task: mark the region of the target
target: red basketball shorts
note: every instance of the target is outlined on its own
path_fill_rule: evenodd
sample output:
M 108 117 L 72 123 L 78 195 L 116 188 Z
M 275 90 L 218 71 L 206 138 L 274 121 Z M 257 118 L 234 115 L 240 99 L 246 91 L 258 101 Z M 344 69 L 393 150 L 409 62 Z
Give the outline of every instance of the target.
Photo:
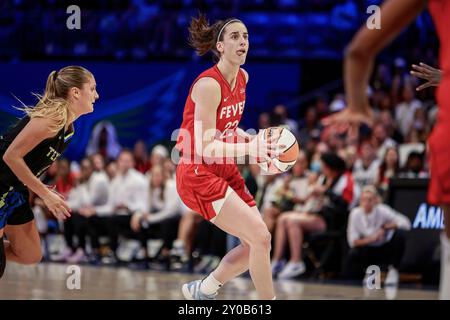
M 219 213 L 228 195 L 234 191 L 247 205 L 251 207 L 257 205 L 246 186 L 244 180 L 241 176 L 236 164 L 187 164 L 181 163 L 177 166 L 176 175 L 176 182 L 178 194 L 186 206 L 202 215 L 206 219 L 212 222 Z

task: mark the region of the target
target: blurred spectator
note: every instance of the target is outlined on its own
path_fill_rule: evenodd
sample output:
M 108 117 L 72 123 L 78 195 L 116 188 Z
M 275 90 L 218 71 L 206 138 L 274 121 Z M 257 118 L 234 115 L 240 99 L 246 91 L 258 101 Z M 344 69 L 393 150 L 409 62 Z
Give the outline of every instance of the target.
M 422 108 L 422 104 L 419 100 L 415 98 L 415 91 L 413 85 L 409 82 L 405 82 L 402 93 L 403 101 L 395 107 L 395 119 L 400 131 L 405 138 L 414 122 L 414 115 L 417 109 Z
M 340 93 L 341 94 L 336 94 L 332 102 L 330 103 L 329 110 L 332 113 L 337 112 L 343 110 L 346 106 L 344 94 Z
M 404 168 L 402 168 L 401 172 L 400 170 L 399 177 L 406 178 L 424 178 L 428 176 L 428 174 L 424 169 L 424 155 L 425 154 L 414 151 L 412 151 L 409 155 Z
M 317 112 L 317 116 L 319 120 L 321 120 L 325 117 L 329 115 L 329 108 L 327 98 L 324 96 L 318 96 L 315 101 L 314 107 Z
M 416 129 L 412 128 L 405 140 L 406 141 L 399 146 L 400 166 L 403 167 L 406 165 L 407 159 L 409 156 L 411 152 L 416 152 L 421 153 L 425 152 L 425 143 L 422 141 L 418 131 Z
M 379 105 L 378 107 L 381 111 L 385 111 L 392 112 L 393 110 L 392 100 L 391 98 L 386 92 L 382 92 Z
M 397 143 L 388 135 L 388 128 L 382 123 L 380 122 L 374 125 L 373 131 L 372 142 L 377 151 L 377 158 L 379 159 L 383 159 L 385 155 L 386 150 L 389 148 L 396 147 Z
M 40 178 L 44 184 L 49 185 L 55 185 L 55 183 L 58 171 L 58 161 L 54 161 L 45 173 Z
M 280 104 L 280 105 L 275 106 L 273 113 L 273 117 L 274 117 L 273 121 L 275 121 L 274 126 L 279 126 L 284 125 L 296 136 L 298 136 L 298 125 L 296 121 L 292 119 L 289 118 L 288 113 L 286 106 Z
M 86 154 L 89 156 L 93 154 L 98 153 L 102 155 L 105 160 L 109 161 L 117 158 L 120 152 L 121 147 L 118 141 L 116 130 L 112 123 L 108 121 L 102 121 L 95 125 L 93 130 L 87 147 Z
M 160 256 L 165 259 L 169 259 L 172 242 L 176 239 L 181 210 L 181 200 L 178 195 L 176 188 L 175 181 L 168 179 L 164 174 L 163 167 L 158 165 L 152 168 L 149 183 L 149 195 L 145 210 L 141 210 L 135 211 L 132 215 L 130 222 L 131 229 L 135 232 L 139 232 L 139 236 L 144 253 L 147 253 L 147 239 L 154 238 L 159 238 L 163 240 L 163 244 L 160 251 Z
M 386 194 L 388 190 L 390 179 L 397 176 L 400 172 L 399 157 L 398 153 L 397 148 L 393 147 L 389 147 L 386 151 L 382 162 L 379 168 L 378 176 L 375 184 L 380 191 L 382 191 L 382 195 Z
M 256 195 L 255 200 L 260 211 L 261 212 L 265 212 L 267 208 L 271 207 L 272 203 L 275 198 L 275 194 L 278 189 L 283 183 L 283 179 L 278 175 L 265 175 L 261 176 L 263 181 L 260 188 L 259 187 Z
M 203 220 L 201 215 L 191 210 L 182 204 L 182 212 L 183 212 L 178 228 L 178 233 L 176 238 L 173 243 L 173 247 L 171 251 L 171 255 L 179 260 L 183 264 L 187 263 L 192 254 L 194 246 L 194 242 L 198 227 L 201 221 Z
M 350 278 L 362 279 L 368 266 L 373 265 L 384 267 L 388 266 L 388 273 L 385 281 L 385 285 L 397 285 L 399 280 L 399 275 L 398 271 L 403 254 L 405 245 L 404 234 L 398 230 L 408 230 L 412 227 L 408 218 L 395 211 L 390 207 L 379 202 L 378 194 L 375 187 L 370 185 L 364 188 L 361 196 L 360 205 L 352 210 L 350 214 L 347 231 L 347 238 L 349 246 L 352 248 L 348 254 L 345 264 L 344 271 L 344 277 Z
M 167 148 L 162 145 L 155 145 L 152 149 L 150 156 L 150 169 L 154 166 L 162 166 L 165 159 L 169 156 Z
M 107 263 L 116 261 L 116 251 L 118 247 L 118 236 L 125 233 L 129 234 L 133 233 L 130 227 L 131 214 L 137 211 L 146 212 L 148 201 L 148 185 L 144 175 L 134 169 L 134 161 L 132 153 L 126 149 L 120 152 L 117 164 L 117 173 L 109 185 L 108 199 L 105 205 L 90 206 L 79 213 L 89 218 L 88 223 L 88 232 L 93 250 L 98 258 L 100 245 L 99 240 L 100 235 L 105 234 L 109 236 L 111 250 L 105 260 Z
M 106 167 L 106 173 L 110 181 L 111 181 L 116 177 L 118 169 L 117 162 L 113 161 L 111 161 Z
M 361 188 L 366 185 L 370 184 L 374 184 L 377 178 L 379 168 L 380 164 L 380 160 L 377 158 L 376 151 L 370 140 L 366 140 L 361 143 L 360 148 L 360 154 L 359 158 L 355 161 L 353 169 L 353 176 L 356 184 Z
M 388 136 L 398 143 L 402 143 L 404 140 L 404 138 L 399 130 L 395 127 L 395 122 L 390 111 L 384 110 L 380 112 L 379 116 L 379 120 L 384 126 L 386 130 Z
M 350 172 L 346 172 L 346 165 L 343 159 L 332 153 L 325 153 L 321 157 L 324 179 L 311 190 L 310 197 L 324 197 L 323 206 L 316 206 L 315 211 L 305 212 L 295 212 L 284 213 L 278 218 L 277 225 L 277 229 L 275 233 L 275 246 L 272 264 L 272 272 L 282 279 L 293 278 L 302 274 L 306 271 L 306 267 L 302 257 L 302 247 L 305 233 L 318 232 L 323 232 L 327 230 L 339 230 L 346 226 L 348 210 L 353 206 L 357 199 L 358 193 Z M 290 255 L 289 261 L 286 265 L 283 259 L 285 245 L 289 241 Z
M 376 90 L 387 90 L 390 88 L 391 84 L 391 77 L 392 77 L 389 66 L 383 63 L 381 63 L 375 68 L 374 77 L 372 83 L 373 88 Z
M 135 164 L 135 169 L 143 174 L 144 174 L 149 170 L 151 165 L 150 164 L 148 159 L 147 148 L 145 142 L 142 140 L 140 140 L 136 142 L 134 146 L 133 153 Z
M 75 184 L 75 179 L 74 174 L 70 170 L 70 162 L 66 159 L 61 159 L 57 161 L 57 172 L 55 182 L 55 190 L 59 193 L 66 198 L 68 194 Z
M 356 161 L 358 158 L 357 147 L 353 145 L 349 145 L 344 148 L 338 151 L 338 155 L 345 161 L 347 170 L 352 171 L 353 171 L 354 165 Z
M 308 166 L 306 155 L 302 152 L 300 152 L 296 162 L 293 166 L 291 174 L 287 175 L 283 177 L 283 182 L 276 190 L 270 206 L 267 207 L 263 212 L 263 219 L 267 226 L 270 233 L 273 234 L 276 227 L 276 222 L 278 217 L 281 212 L 290 211 L 295 207 L 300 211 L 307 200 L 308 187 L 308 181 L 306 173 Z
M 321 158 L 323 154 L 329 151 L 328 145 L 325 143 L 322 142 L 318 143 L 315 151 L 311 158 L 310 163 L 310 170 L 313 172 L 320 173 L 321 171 Z
M 271 126 L 270 117 L 269 113 L 265 112 L 264 112 L 260 114 L 258 118 L 258 125 L 259 129 L 265 129 L 270 127 Z
M 101 172 L 105 170 L 105 163 L 104 159 L 102 155 L 97 153 L 90 156 L 90 158 L 92 162 L 93 168 L 95 172 Z
M 302 145 L 302 146 L 306 145 L 313 136 L 317 136 L 316 137 L 320 135 L 320 130 L 318 122 L 317 111 L 313 108 L 315 107 L 310 107 L 306 110 L 305 114 L 304 119 L 301 123 L 299 133 L 299 137 L 298 135 L 300 145 Z
M 71 191 L 68 196 L 67 202 L 72 211 L 71 219 L 64 221 L 64 234 L 67 246 L 67 250 L 63 254 L 61 259 L 71 263 L 77 263 L 87 260 L 86 251 L 86 243 L 85 238 L 87 234 L 87 215 L 85 211 L 92 207 L 103 205 L 108 201 L 109 182 L 105 172 L 101 170 L 94 170 L 93 162 L 90 159 L 86 158 L 81 161 L 81 170 L 77 185 Z M 77 240 L 75 244 L 74 240 L 75 236 Z
M 173 159 L 167 158 L 163 160 L 163 166 L 164 174 L 166 179 L 174 179 L 175 177 L 176 166 L 175 165 L 172 160 Z

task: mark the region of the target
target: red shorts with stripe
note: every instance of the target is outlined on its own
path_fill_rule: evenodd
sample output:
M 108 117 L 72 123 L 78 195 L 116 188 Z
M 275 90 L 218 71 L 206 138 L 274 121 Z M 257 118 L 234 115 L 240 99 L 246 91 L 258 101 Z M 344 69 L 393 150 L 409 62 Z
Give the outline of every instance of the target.
M 445 204 L 450 205 L 450 146 L 449 141 L 450 121 L 442 122 L 436 124 L 428 141 L 429 147 L 429 161 L 431 176 L 428 194 L 428 203 L 436 205 L 441 205 Z
M 210 220 L 215 218 L 218 213 L 217 200 L 224 199 L 229 192 L 229 187 L 250 207 L 257 205 L 253 197 L 248 190 L 236 164 L 187 164 L 181 163 L 177 166 L 176 175 L 176 184 L 178 193 L 184 204 L 194 211 L 202 215 L 205 219 Z

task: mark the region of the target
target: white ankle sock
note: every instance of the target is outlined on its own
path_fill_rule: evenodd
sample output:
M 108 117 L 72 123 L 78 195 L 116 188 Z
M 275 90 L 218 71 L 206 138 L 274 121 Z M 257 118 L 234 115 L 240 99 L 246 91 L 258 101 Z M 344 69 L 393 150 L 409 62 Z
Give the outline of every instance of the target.
M 441 233 L 441 264 L 440 285 L 440 289 L 439 300 L 450 300 L 450 239 L 448 239 L 445 233 Z
M 216 293 L 221 286 L 222 286 L 222 283 L 221 283 L 213 277 L 212 272 L 208 277 L 203 280 L 200 287 L 200 291 L 204 294 L 209 295 Z
M 178 239 L 173 242 L 173 247 L 179 249 L 184 249 L 184 241 L 180 239 Z

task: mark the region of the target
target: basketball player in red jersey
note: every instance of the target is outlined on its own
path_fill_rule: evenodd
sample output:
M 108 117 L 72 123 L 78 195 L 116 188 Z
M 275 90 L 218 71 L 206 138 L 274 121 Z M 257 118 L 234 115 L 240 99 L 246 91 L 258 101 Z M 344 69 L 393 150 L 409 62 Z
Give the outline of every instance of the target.
M 439 110 L 436 124 L 428 141 L 431 177 L 428 195 L 428 201 L 432 204 L 438 205 L 444 210 L 445 231 L 441 236 L 441 266 L 440 299 L 450 299 L 450 160 L 450 146 L 447 138 L 450 127 L 450 30 L 448 26 L 450 19 L 450 1 L 442 0 L 428 0 L 428 7 L 434 21 L 440 42 L 440 67 L 442 74 L 436 94 Z M 344 66 L 344 73 L 348 107 L 342 111 L 324 120 L 324 124 L 341 124 L 350 125 L 364 122 L 369 124 L 373 122 L 373 114 L 368 102 L 366 92 L 375 57 L 379 51 L 383 49 L 389 43 L 426 7 L 427 1 L 423 0 L 404 1 L 400 0 L 387 0 L 381 8 L 381 29 L 369 29 L 364 25 L 355 36 L 347 49 Z
M 224 231 L 241 239 L 242 244 L 230 251 L 222 260 L 218 267 L 203 280 L 197 280 L 183 285 L 182 290 L 184 297 L 191 300 L 206 300 L 215 298 L 220 287 L 227 282 L 249 269 L 254 284 L 260 299 L 275 299 L 271 275 L 270 262 L 271 236 L 232 158 L 247 156 L 266 158 L 276 156 L 278 148 L 283 148 L 273 143 L 273 139 L 263 140 L 262 135 L 250 136 L 237 128 L 243 112 L 246 97 L 245 92 L 249 76 L 240 66 L 244 64 L 249 47 L 248 31 L 244 23 L 237 19 L 230 19 L 210 25 L 203 15 L 197 19 L 193 18 L 190 24 L 190 43 L 201 56 L 210 51 L 214 54 L 216 64 L 198 76 L 191 88 L 185 106 L 181 128 L 177 143 L 177 147 L 181 156 L 176 173 L 176 180 L 178 193 L 185 204 Z M 241 137 L 243 142 L 226 142 L 233 136 Z

